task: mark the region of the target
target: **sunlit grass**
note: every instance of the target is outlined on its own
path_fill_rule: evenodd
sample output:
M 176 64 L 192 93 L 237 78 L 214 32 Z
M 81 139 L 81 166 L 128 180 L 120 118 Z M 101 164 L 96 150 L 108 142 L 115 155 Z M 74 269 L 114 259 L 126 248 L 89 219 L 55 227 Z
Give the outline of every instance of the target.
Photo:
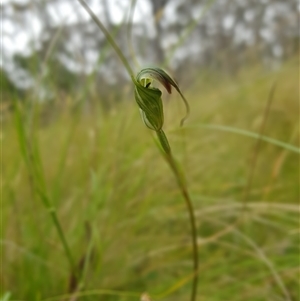
M 289 62 L 276 72 L 263 72 L 258 68 L 249 68 L 233 79 L 225 78 L 197 79 L 186 88 L 182 87 L 191 104 L 191 116 L 184 130 L 178 130 L 178 122 L 182 116 L 182 105 L 176 97 L 166 101 L 166 131 L 173 149 L 187 176 L 187 182 L 197 214 L 200 269 L 198 300 L 297 300 L 299 296 L 299 228 L 299 155 L 286 147 L 263 141 L 254 173 L 254 180 L 248 196 L 248 208 L 243 212 L 242 201 L 256 139 L 242 134 L 206 127 L 210 124 L 258 133 L 272 82 L 276 81 L 276 89 L 264 135 L 297 148 L 299 144 L 298 87 L 298 71 L 294 62 Z M 145 290 L 156 300 L 185 300 L 189 298 L 192 261 L 189 237 L 188 217 L 177 186 L 159 152 L 153 145 L 153 137 L 143 125 L 132 98 L 116 104 L 106 113 L 98 102 L 91 111 L 74 109 L 71 103 L 55 113 L 55 117 L 45 123 L 46 117 L 41 117 L 35 128 L 48 195 L 54 205 L 76 262 L 84 255 L 89 255 L 84 272 L 84 288 L 78 300 L 137 300 Z M 69 267 L 60 242 L 47 212 L 33 189 L 30 177 L 21 153 L 13 114 L 8 114 L 3 123 L 2 143 L 3 161 L 2 175 L 4 236 L 1 241 L 4 254 L 2 285 L 5 292 L 11 291 L 11 300 L 43 300 L 68 293 Z M 24 107 L 24 127 L 28 131 L 28 116 Z M 242 217 L 242 221 L 235 226 L 235 221 Z M 66 299 L 58 296 L 55 300 Z

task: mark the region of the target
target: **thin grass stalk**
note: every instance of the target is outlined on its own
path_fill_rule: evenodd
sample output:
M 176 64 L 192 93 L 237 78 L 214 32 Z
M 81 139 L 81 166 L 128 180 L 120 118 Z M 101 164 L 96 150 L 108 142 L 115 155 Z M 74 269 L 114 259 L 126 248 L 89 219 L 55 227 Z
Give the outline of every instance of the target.
M 275 90 L 276 85 L 274 82 L 270 90 L 267 102 L 265 108 L 263 117 L 263 121 L 262 121 L 259 133 L 259 137 L 256 142 L 253 152 L 253 155 L 250 164 L 250 172 L 248 177 L 247 184 L 246 184 L 243 197 L 244 209 L 246 209 L 248 199 L 252 185 L 255 169 L 257 164 L 258 156 L 261 147 L 262 141 L 261 137 L 263 136 L 266 125 L 266 123 L 271 107 Z
M 137 68 L 141 67 L 140 66 L 139 64 L 133 48 L 132 37 L 132 28 L 134 13 L 136 7 L 137 1 L 138 0 L 131 0 L 130 7 L 128 15 L 127 26 L 127 33 L 126 31 L 127 38 L 127 42 L 128 48 L 130 52 L 131 58 Z
M 134 83 L 134 74 L 132 69 L 127 60 L 118 46 L 115 42 L 113 38 L 107 30 L 100 20 L 94 13 L 86 3 L 84 0 L 78 0 L 80 3 L 88 13 L 101 30 L 105 36 L 105 37 L 114 49 L 122 62 L 127 71 L 131 78 Z
M 19 106 L 15 101 L 14 105 L 15 111 L 15 120 L 16 126 L 20 147 L 22 151 L 22 154 L 28 169 L 29 175 L 32 179 L 34 189 L 37 193 L 41 200 L 44 206 L 50 214 L 52 221 L 55 227 L 69 263 L 72 272 L 77 279 L 79 276 L 68 244 L 65 235 L 58 218 L 56 211 L 47 195 L 46 189 L 44 181 L 44 176 L 42 172 L 40 160 L 36 143 L 35 144 L 34 150 L 30 152 L 30 144 L 28 140 L 27 136 L 25 132 L 25 126 L 23 123 Z

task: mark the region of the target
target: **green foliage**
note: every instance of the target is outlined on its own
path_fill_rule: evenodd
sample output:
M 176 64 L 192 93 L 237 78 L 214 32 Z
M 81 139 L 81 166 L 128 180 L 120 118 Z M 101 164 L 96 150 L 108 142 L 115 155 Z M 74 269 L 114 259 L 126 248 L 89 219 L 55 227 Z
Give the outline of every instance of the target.
M 200 268 L 198 300 L 216 301 L 221 300 L 299 300 L 299 210 L 298 206 L 299 194 L 299 155 L 284 144 L 297 148 L 299 143 L 298 114 L 298 72 L 296 63 L 291 61 L 276 72 L 268 73 L 256 67 L 249 68 L 234 79 L 226 78 L 219 75 L 207 76 L 204 71 L 189 87 L 183 87 L 191 104 L 192 112 L 186 126 L 178 131 L 178 123 L 182 110 L 177 101 L 164 102 L 165 119 L 164 125 L 168 138 L 187 177 L 187 182 L 196 210 Z M 58 117 L 46 126 L 43 121 L 42 104 L 37 105 L 37 119 L 32 124 L 34 133 L 31 156 L 37 159 L 35 150 L 39 150 L 40 159 L 35 166 L 38 172 L 43 172 L 46 192 L 57 212 L 76 264 L 83 263 L 82 291 L 76 300 L 137 300 L 144 291 L 148 292 L 153 300 L 187 300 L 190 294 L 192 261 L 187 214 L 179 190 L 166 165 L 159 159 L 157 149 L 153 147 L 151 132 L 141 126 L 135 104 L 128 98 L 105 113 L 98 103 L 87 114 L 86 109 L 74 111 L 72 102 L 64 107 L 51 108 Z M 14 112 L 3 121 L 2 134 L 3 151 L 2 156 L 3 190 L 2 217 L 3 229 L 1 243 L 4 257 L 1 282 L 4 292 L 11 292 L 10 300 L 59 300 L 71 298 L 69 289 L 70 269 L 61 243 L 47 212 L 34 191 L 32 178 L 25 164 L 20 146 L 20 131 L 29 134 L 30 116 L 28 106 L 21 106 L 20 111 L 22 118 L 16 124 Z M 216 126 L 221 126 L 258 133 L 269 91 L 274 79 L 278 81 L 264 136 L 284 143 L 278 146 L 263 139 L 245 212 L 242 200 L 251 164 L 251 159 L 257 137 L 220 130 Z M 242 221 L 234 227 L 234 222 L 242 217 Z M 23 154 L 29 150 L 24 142 Z
M 46 83 L 51 83 L 50 89 L 55 91 L 62 92 L 69 94 L 76 92 L 80 86 L 80 82 L 77 74 L 70 71 L 60 62 L 55 58 L 51 58 L 48 63 L 48 66 L 51 66 L 47 73 L 47 74 L 44 79 L 45 84 Z
M 11 101 L 11 97 L 14 96 L 23 94 L 21 92 L 14 84 L 9 78 L 6 72 L 1 67 L 0 71 L 1 81 L 1 88 L 2 98 L 2 102 Z
M 0 301 L 9 301 L 10 299 L 11 293 L 9 292 L 8 292 L 4 293 L 5 294 L 1 297 Z

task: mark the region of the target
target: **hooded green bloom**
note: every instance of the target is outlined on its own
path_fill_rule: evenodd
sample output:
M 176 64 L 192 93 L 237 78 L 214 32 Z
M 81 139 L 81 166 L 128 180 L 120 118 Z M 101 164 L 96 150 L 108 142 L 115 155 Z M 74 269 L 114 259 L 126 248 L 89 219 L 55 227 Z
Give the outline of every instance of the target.
M 187 111 L 187 115 L 181 120 L 181 126 L 189 113 L 189 107 L 187 102 L 176 83 L 166 72 L 159 68 L 145 68 L 140 71 L 137 75 L 135 81 L 135 99 L 140 109 L 142 118 L 146 126 L 151 129 L 157 131 L 161 131 L 164 121 L 163 106 L 161 97 L 163 93 L 158 89 L 150 86 L 152 82 L 152 80 L 156 80 L 162 84 L 170 95 L 172 86 L 176 89 L 181 96 L 185 103 Z
M 171 86 L 175 87 L 176 90 L 178 90 L 178 86 L 174 80 L 163 70 L 159 68 L 145 68 L 140 71 L 137 75 L 136 79 L 138 80 L 136 81 L 146 80 L 144 79 L 148 80 L 147 83 L 148 83 L 153 79 L 158 81 L 165 87 L 169 94 L 171 94 Z

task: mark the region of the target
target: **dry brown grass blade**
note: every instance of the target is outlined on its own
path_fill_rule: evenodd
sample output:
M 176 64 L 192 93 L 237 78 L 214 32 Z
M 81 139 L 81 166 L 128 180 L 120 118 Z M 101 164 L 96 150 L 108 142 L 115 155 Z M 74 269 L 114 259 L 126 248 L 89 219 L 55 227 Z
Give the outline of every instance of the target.
M 268 185 L 265 188 L 263 193 L 263 197 L 265 200 L 271 191 L 273 186 L 281 171 L 285 161 L 288 156 L 289 152 L 285 149 L 280 152 L 280 153 L 277 157 L 274 163 L 272 171 Z M 290 141 L 291 142 L 296 138 L 299 130 L 297 125 L 295 128 L 295 129 L 292 134 Z
M 276 85 L 274 82 L 270 90 L 267 102 L 265 108 L 264 112 L 264 116 L 260 129 L 259 134 L 260 138 L 256 141 L 256 143 L 254 147 L 253 154 L 252 158 L 250 162 L 250 170 L 246 186 L 244 192 L 243 200 L 244 206 L 243 210 L 244 209 L 246 209 L 248 199 L 252 184 L 253 180 L 259 152 L 261 147 L 262 140 L 261 137 L 263 136 L 267 120 L 272 103 Z
M 291 297 L 280 275 L 277 271 L 273 264 L 266 255 L 260 246 L 257 245 L 256 242 L 237 228 L 234 228 L 233 231 L 252 248 L 257 258 L 267 266 L 275 282 L 280 289 L 286 301 L 292 301 Z M 206 220 L 216 224 L 218 224 L 226 226 L 226 224 L 225 223 L 218 220 L 204 217 Z M 240 221 L 244 221 L 244 219 L 240 219 Z

